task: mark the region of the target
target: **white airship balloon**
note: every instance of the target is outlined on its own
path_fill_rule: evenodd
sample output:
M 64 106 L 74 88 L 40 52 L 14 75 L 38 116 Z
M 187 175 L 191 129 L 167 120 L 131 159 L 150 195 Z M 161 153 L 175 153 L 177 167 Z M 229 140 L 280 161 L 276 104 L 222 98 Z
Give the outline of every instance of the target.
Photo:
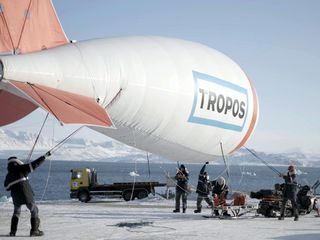
M 30 110 L 19 115 L 24 116 L 37 107 L 41 107 L 55 115 L 62 122 L 84 124 L 95 130 L 129 145 L 163 156 L 169 159 L 193 162 L 201 162 L 211 160 L 216 156 L 221 155 L 221 143 L 225 154 L 235 151 L 245 143 L 253 131 L 257 122 L 258 112 L 258 102 L 254 87 L 247 76 L 239 66 L 224 54 L 201 44 L 177 39 L 153 36 L 134 36 L 117 38 L 92 40 L 70 43 L 41 51 L 18 55 L 1 57 L 3 71 L 1 84 L 2 93 L 17 97 L 22 101 L 31 103 Z M 85 113 L 85 117 L 70 110 L 70 106 Z M 4 123 L 12 122 L 7 119 Z M 107 114 L 102 113 L 101 108 Z M 21 118 L 16 116 L 14 120 Z

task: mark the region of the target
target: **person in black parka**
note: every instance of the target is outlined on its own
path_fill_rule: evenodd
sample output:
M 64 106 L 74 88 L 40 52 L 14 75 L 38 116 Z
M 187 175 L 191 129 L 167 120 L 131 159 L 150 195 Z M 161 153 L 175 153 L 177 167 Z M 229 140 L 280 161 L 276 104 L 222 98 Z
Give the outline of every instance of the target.
M 201 204 L 204 199 L 211 208 L 213 207 L 213 203 L 208 196 L 210 192 L 210 187 L 211 185 L 209 181 L 209 177 L 206 171 L 205 170 L 207 164 L 209 164 L 209 162 L 206 162 L 201 169 L 199 174 L 197 188 L 196 193 L 198 194 L 197 199 L 197 209 L 193 211 L 196 213 L 200 213 L 201 212 L 202 204 Z
M 292 205 L 294 217 L 294 221 L 298 221 L 299 217 L 297 201 L 297 195 L 298 185 L 295 179 L 296 177 L 296 171 L 295 166 L 291 165 L 288 167 L 288 171 L 287 174 L 280 174 L 279 176 L 283 178 L 285 180 L 285 184 L 283 192 L 282 203 L 280 213 L 279 220 L 284 220 L 284 218 L 285 206 L 288 200 L 290 200 Z
M 182 203 L 183 213 L 186 213 L 187 203 L 188 185 L 189 173 L 188 171 L 182 163 L 177 171 L 175 178 L 177 180 L 176 189 L 176 194 L 175 201 L 176 199 L 175 209 L 172 211 L 176 213 L 179 212 L 180 212 L 180 198 L 182 198 Z
M 30 236 L 42 236 L 43 232 L 39 230 L 40 220 L 38 214 L 38 208 L 35 203 L 34 197 L 34 193 L 28 180 L 28 174 L 33 171 L 43 163 L 45 159 L 52 154 L 49 152 L 35 160 L 29 163 L 25 164 L 20 160 L 16 157 L 10 157 L 8 160 L 8 164 L 7 168 L 8 172 L 5 179 L 4 186 L 7 191 L 11 191 L 11 194 L 14 206 L 14 210 L 13 215 L 11 221 L 11 230 L 9 234 L 11 236 L 15 236 L 16 234 L 19 218 L 21 211 L 21 206 L 25 204 L 30 211 L 31 215 L 31 225 Z

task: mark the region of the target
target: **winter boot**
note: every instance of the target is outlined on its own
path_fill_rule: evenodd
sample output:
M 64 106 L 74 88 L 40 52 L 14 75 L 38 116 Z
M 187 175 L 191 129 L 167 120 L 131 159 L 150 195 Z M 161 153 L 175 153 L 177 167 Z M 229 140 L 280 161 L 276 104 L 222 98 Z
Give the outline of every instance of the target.
M 297 208 L 294 208 L 294 221 L 298 221 L 299 217 L 299 212 Z
M 220 215 L 218 210 L 214 210 L 214 214 L 215 216 L 219 216 Z
M 223 214 L 223 216 L 227 217 L 231 217 L 231 215 L 226 211 L 224 211 Z
M 183 213 L 186 213 L 186 208 L 183 208 Z
M 9 235 L 10 236 L 15 236 L 16 234 L 18 224 L 19 218 L 16 216 L 12 216 L 11 221 L 11 229 Z
M 178 209 L 173 210 L 174 213 L 179 213 L 181 211 Z
M 31 224 L 30 237 L 35 236 L 42 236 L 44 235 L 43 231 L 41 231 L 39 230 L 40 220 L 39 218 L 31 218 Z
M 285 210 L 285 208 L 286 202 L 282 202 L 280 212 L 280 217 L 279 215 L 278 220 L 284 220 Z
M 195 211 L 194 209 L 194 213 L 201 213 L 201 208 L 197 208 Z

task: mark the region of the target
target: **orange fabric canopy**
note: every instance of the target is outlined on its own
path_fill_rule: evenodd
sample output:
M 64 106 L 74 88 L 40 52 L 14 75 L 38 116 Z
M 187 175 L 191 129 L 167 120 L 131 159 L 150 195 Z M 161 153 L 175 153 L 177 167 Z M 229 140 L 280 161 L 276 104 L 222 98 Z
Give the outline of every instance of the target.
M 57 89 L 44 86 L 36 84 L 25 83 L 11 80 L 10 83 L 27 95 L 33 99 L 38 105 L 52 114 L 60 121 L 64 123 L 75 124 L 93 125 L 96 126 L 108 127 L 112 126 L 112 122 L 105 109 L 98 105 L 96 101 L 92 98 L 64 91 Z
M 68 41 L 57 17 L 52 4 L 50 0 L 1 0 L 0 5 L 0 52 L 7 52 L 26 53 L 38 51 L 66 44 Z
M 22 118 L 30 113 L 39 107 L 23 98 L 22 98 L 8 92 L 0 89 L 0 126 L 3 126 L 9 124 L 18 120 Z

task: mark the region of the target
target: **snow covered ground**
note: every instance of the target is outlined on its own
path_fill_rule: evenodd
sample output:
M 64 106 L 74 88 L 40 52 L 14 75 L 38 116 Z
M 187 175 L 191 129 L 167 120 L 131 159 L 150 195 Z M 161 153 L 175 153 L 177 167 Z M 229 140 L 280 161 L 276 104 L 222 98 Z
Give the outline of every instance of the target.
M 205 208 L 202 214 L 194 214 L 195 205 L 195 201 L 188 201 L 189 206 L 186 214 L 180 213 L 172 213 L 174 201 L 155 197 L 131 202 L 125 202 L 113 199 L 103 200 L 98 200 L 88 203 L 81 203 L 77 201 L 62 201 L 42 202 L 38 204 L 40 210 L 41 224 L 41 229 L 45 232 L 45 236 L 40 239 L 140 239 L 176 239 L 229 239 L 245 240 L 266 239 L 293 240 L 320 240 L 320 218 L 315 218 L 313 213 L 305 216 L 301 216 L 298 222 L 294 222 L 292 218 L 288 218 L 283 221 L 279 221 L 274 218 L 266 218 L 252 214 L 236 219 L 210 219 L 202 217 L 202 215 L 210 215 L 210 210 Z M 10 202 L 0 203 L 0 239 L 10 239 L 7 236 L 9 229 L 13 206 Z M 29 213 L 24 206 L 17 233 L 18 239 L 31 239 L 28 236 L 30 227 L 29 222 Z

